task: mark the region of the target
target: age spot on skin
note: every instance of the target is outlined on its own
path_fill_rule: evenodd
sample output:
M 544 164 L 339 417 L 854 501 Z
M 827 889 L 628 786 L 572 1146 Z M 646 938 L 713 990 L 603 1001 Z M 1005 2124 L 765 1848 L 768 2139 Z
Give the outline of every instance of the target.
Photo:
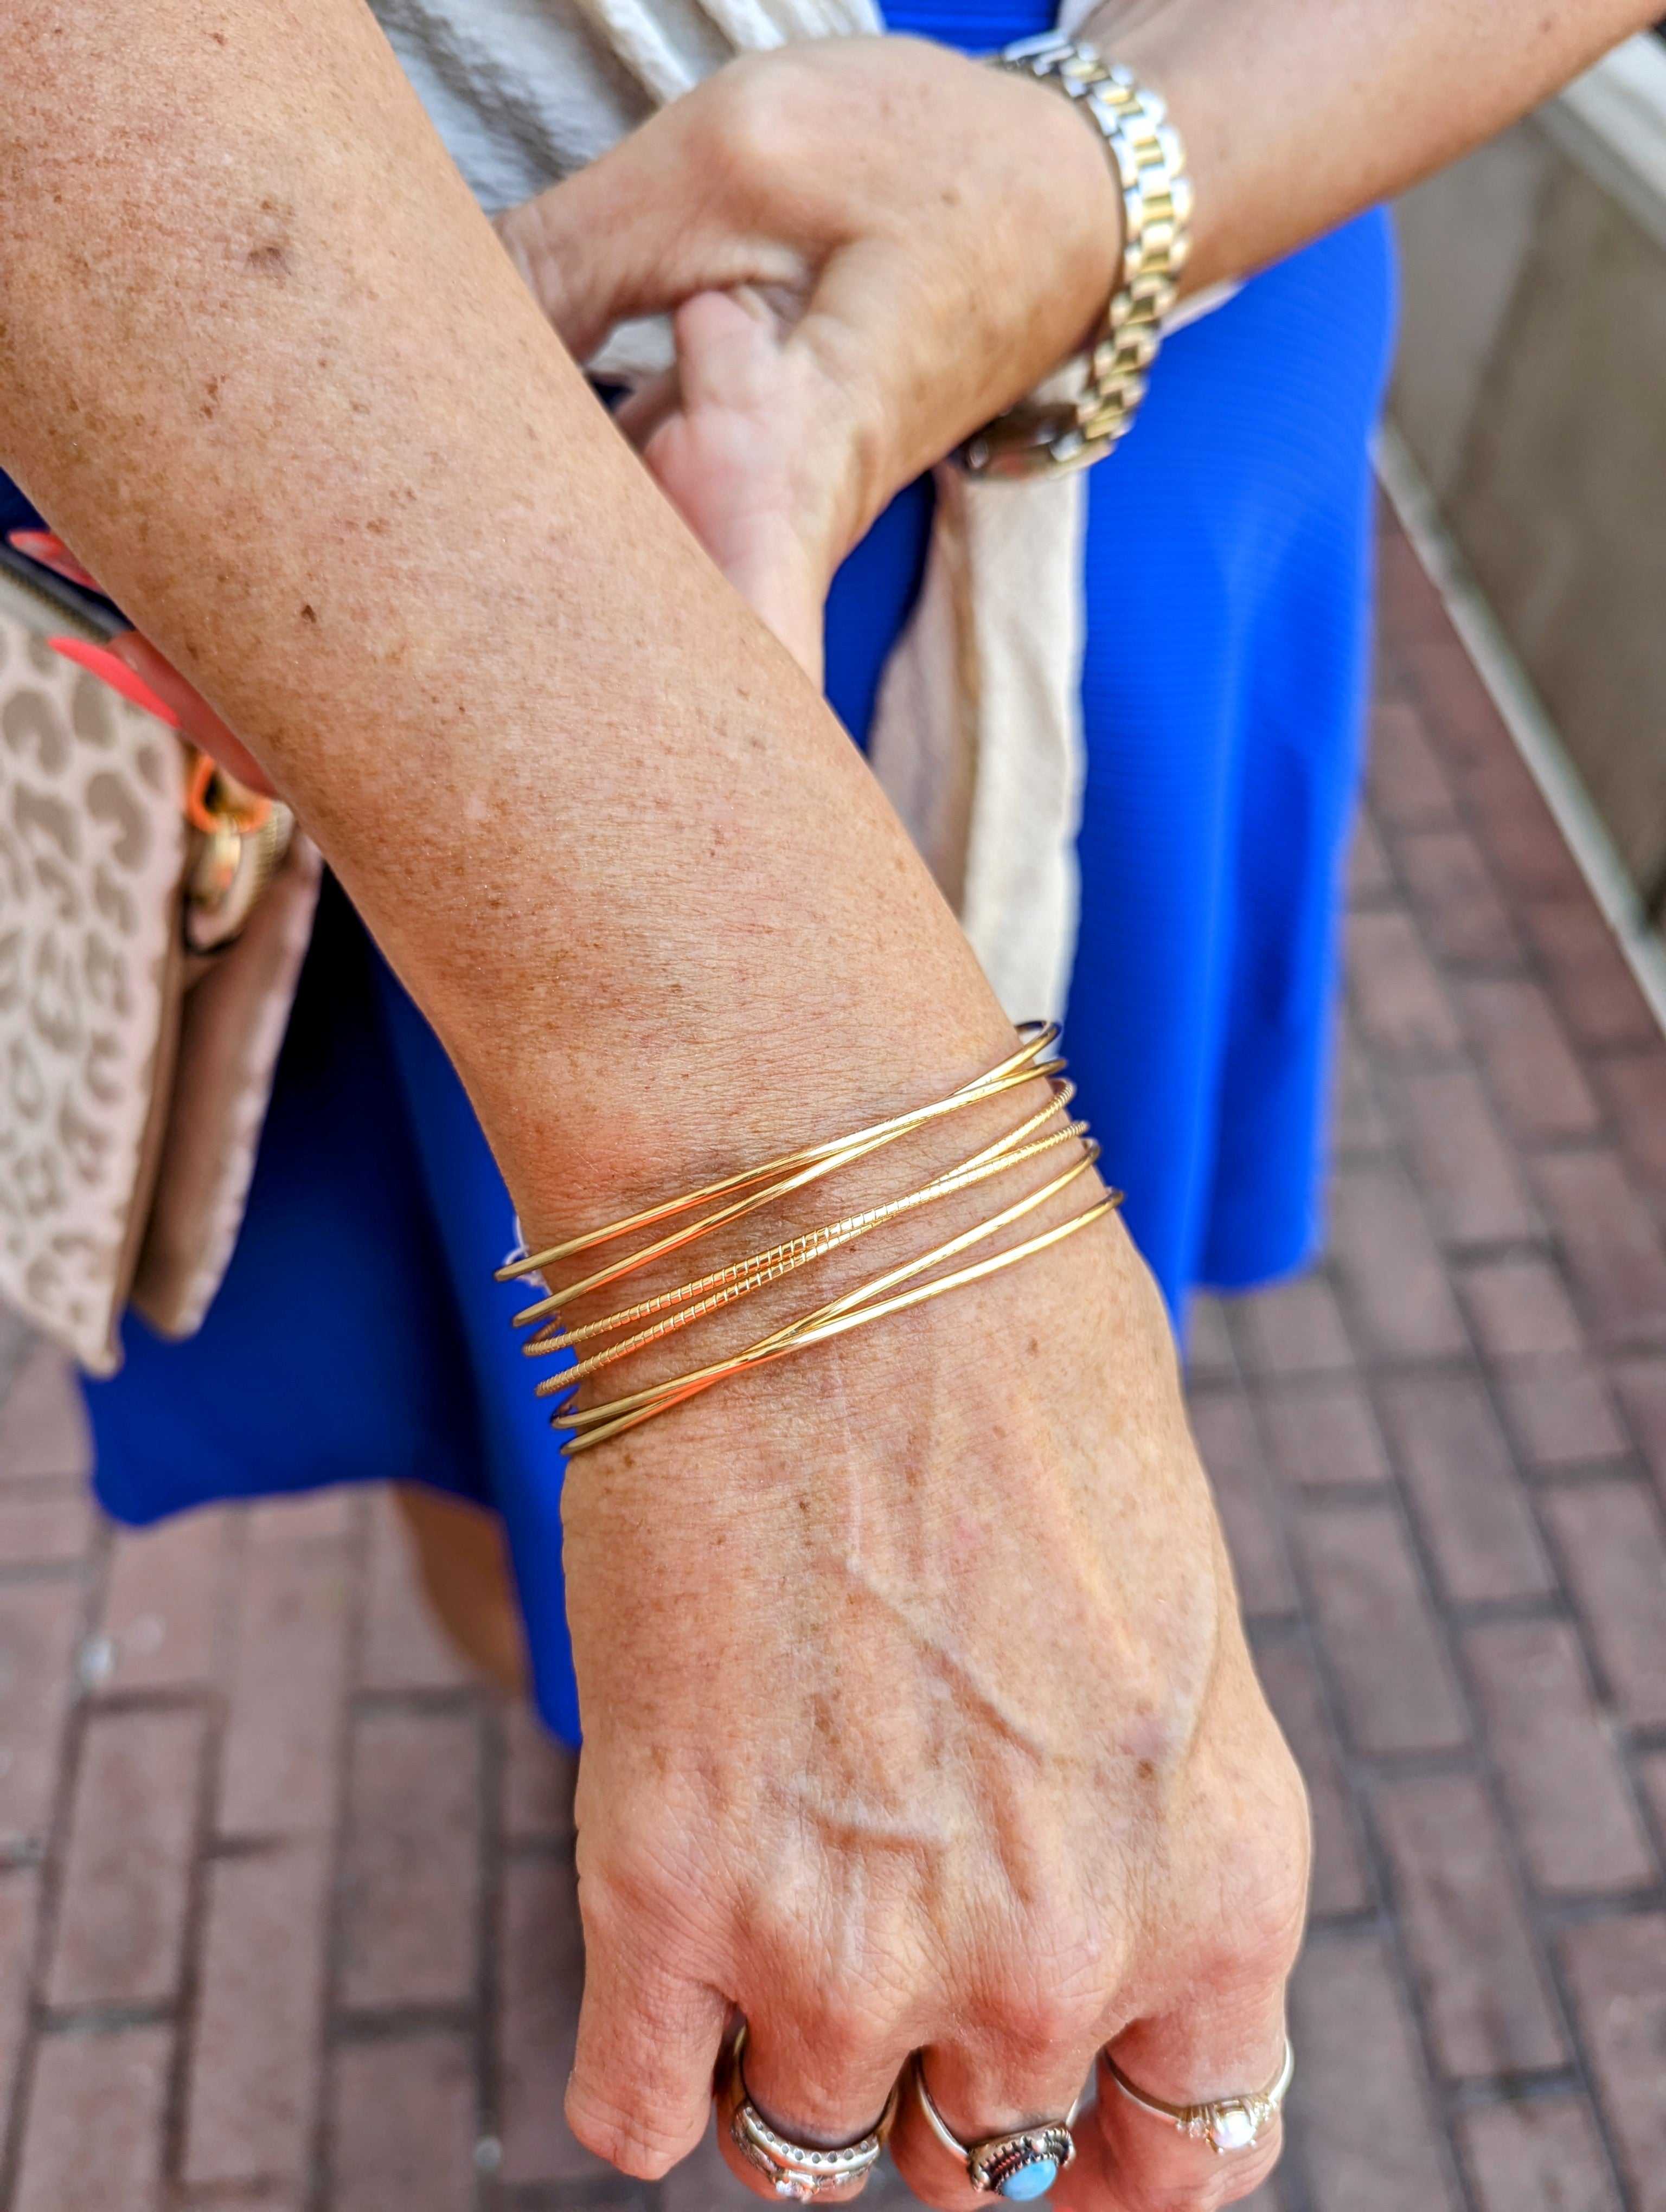
M 289 235 L 294 216 L 294 209 L 268 198 L 259 204 L 259 228 L 265 233 L 246 254 L 246 265 L 255 272 L 283 282 L 290 274 Z
M 310 604 L 303 604 L 300 611 L 301 619 L 310 623 L 316 623 L 318 619 L 315 611 Z

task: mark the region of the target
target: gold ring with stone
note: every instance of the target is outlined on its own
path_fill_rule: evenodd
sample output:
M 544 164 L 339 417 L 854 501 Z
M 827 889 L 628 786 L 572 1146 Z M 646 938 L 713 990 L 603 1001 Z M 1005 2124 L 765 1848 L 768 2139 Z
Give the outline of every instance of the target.
M 1295 2053 L 1286 2037 L 1282 2063 L 1273 2082 L 1261 2092 L 1195 2104 L 1178 2105 L 1162 2100 L 1135 2087 L 1107 2051 L 1102 2055 L 1111 2078 L 1123 2095 L 1140 2108 L 1170 2122 L 1179 2132 L 1194 2140 L 1207 2140 L 1218 2156 L 1253 2148 L 1266 2124 L 1278 2113 L 1293 2078 Z
M 718 2094 L 718 2122 L 744 2160 L 769 2180 L 775 2195 L 790 2201 L 843 2203 L 858 2197 L 879 2160 L 896 2115 L 899 2092 L 895 2083 L 879 2120 L 855 2143 L 835 2148 L 800 2145 L 785 2137 L 767 2121 L 750 2097 L 742 2068 L 747 2027 L 743 2021 L 733 2039 Z

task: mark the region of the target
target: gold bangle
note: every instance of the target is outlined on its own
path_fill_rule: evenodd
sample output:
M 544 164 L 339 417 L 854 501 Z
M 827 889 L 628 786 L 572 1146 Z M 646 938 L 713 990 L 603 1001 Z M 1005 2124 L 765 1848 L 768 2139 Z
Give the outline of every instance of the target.
M 546 1356 L 698 1298 L 699 1311 L 672 1315 L 642 1336 L 594 1358 L 598 1366 L 733 1301 L 904 1213 L 968 1188 L 1087 1130 L 1085 1122 L 1070 1122 L 1061 1131 L 1027 1145 L 1022 1140 L 1059 1112 L 1073 1094 L 1073 1085 L 1056 1085 L 1049 1105 L 998 1142 L 902 1197 L 800 1234 L 696 1279 L 569 1330 L 543 1330 L 521 1347 L 527 1357 Z M 556 1384 L 538 1385 L 542 1395 Z M 564 1303 L 573 1292 L 557 1294 Z
M 762 1367 L 847 1333 L 981 1280 L 1067 1238 L 1122 1205 L 1122 1192 L 1113 1189 L 1088 1210 L 1003 1251 L 888 1299 L 879 1293 L 996 1232 L 1057 1194 L 1098 1160 L 1097 1143 L 1078 1164 L 1050 1183 L 921 1257 L 861 1285 L 710 1367 L 700 1367 L 610 1402 L 553 1413 L 550 1428 L 578 1431 L 562 1448 L 569 1458 L 668 1411 L 751 1367 Z
M 801 1235 L 671 1291 L 659 1293 L 632 1306 L 575 1328 L 555 1334 L 541 1333 L 521 1347 L 529 1358 L 573 1346 L 595 1335 L 651 1316 L 757 1269 L 761 1269 L 820 1242 L 845 1241 L 845 1231 L 878 1224 L 933 1196 L 945 1194 L 945 1187 L 951 1179 L 958 1185 L 976 1180 L 1017 1159 L 1015 1153 L 985 1168 L 982 1163 L 997 1151 L 1007 1155 L 1008 1140 L 1004 1139 L 933 1184 L 881 1207 Z M 1073 1095 L 1073 1085 L 1061 1085 L 1050 1103 L 1011 1134 L 1013 1143 L 1052 1117 Z M 1066 1131 L 1046 1140 L 1050 1146 L 1067 1135 L 1085 1133 L 1087 1124 L 1075 1121 Z
M 984 1166 L 976 1175 L 945 1181 L 854 1218 L 830 1234 L 792 1240 L 806 1247 L 769 1265 L 738 1264 L 746 1271 L 742 1279 L 725 1285 L 700 1301 L 537 1385 L 535 1395 L 551 1395 L 578 1383 L 590 1375 L 731 1304 L 754 1290 L 781 1279 L 909 1210 L 961 1191 L 1086 1132 L 1087 1124 L 1077 1121 L 1055 1134 Z M 568 1343 L 557 1339 L 532 1343 L 522 1348 L 531 1356 L 564 1348 L 584 1331 L 567 1332 Z M 589 1325 L 593 1333 L 620 1325 L 623 1316 L 611 1316 Z
M 934 1119 L 1042 1076 L 1063 1073 L 1062 1060 L 1042 1063 L 1039 1056 L 1059 1037 L 1056 1024 L 1026 1023 L 1019 1025 L 1019 1036 L 1030 1035 L 1018 1052 L 946 1097 L 871 1126 L 849 1136 L 805 1147 L 538 1253 L 520 1255 L 495 1272 L 500 1283 L 541 1273 L 549 1265 L 775 1176 L 787 1178 L 734 1212 L 727 1208 L 666 1242 L 630 1256 L 629 1266 L 641 1265 L 772 1197 L 800 1187 L 793 1170 L 815 1164 L 824 1174 Z M 569 1297 L 604 1284 L 628 1268 L 623 1263 L 560 1294 Z M 535 1308 L 514 1317 L 517 1327 L 532 1316 Z M 539 1302 L 546 1310 L 553 1299 Z
M 891 1220 L 965 1190 L 1087 1133 L 1080 1120 L 1039 1135 L 1075 1095 L 1060 1060 L 1043 1057 L 1059 1036 L 1056 1024 L 1027 1024 L 1018 1051 L 950 1095 L 840 1138 L 809 1146 L 504 1266 L 497 1279 L 514 1279 L 720 1199 L 729 1202 L 530 1304 L 514 1317 L 514 1327 L 543 1324 L 523 1348 L 531 1357 L 549 1356 L 626 1328 L 634 1333 L 587 1356 L 537 1386 L 537 1395 L 569 1396 L 587 1377 L 827 1255 Z M 800 1233 L 694 1279 L 566 1330 L 560 1326 L 560 1309 L 943 1116 L 1037 1079 L 1049 1084 L 1049 1102 L 1008 1132 L 903 1195 Z M 903 1261 L 726 1357 L 598 1406 L 556 1410 L 550 1425 L 569 1432 L 562 1449 L 569 1456 L 593 1448 L 739 1374 L 985 1278 L 1073 1234 L 1121 1204 L 1121 1194 L 1110 1193 L 1080 1214 L 1009 1249 L 923 1283 L 917 1279 L 1019 1220 L 1070 1187 L 1100 1156 L 1090 1139 L 1081 1158 L 1044 1185 L 921 1255 Z

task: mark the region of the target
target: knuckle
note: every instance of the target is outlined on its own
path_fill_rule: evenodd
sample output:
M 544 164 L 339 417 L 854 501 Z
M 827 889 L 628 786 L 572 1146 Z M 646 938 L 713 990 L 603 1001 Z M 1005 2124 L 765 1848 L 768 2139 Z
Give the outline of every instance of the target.
M 1244 1970 L 1282 1976 L 1288 1972 L 1300 1945 L 1306 1917 L 1311 1844 L 1306 1800 L 1298 1781 L 1296 1794 L 1279 1818 L 1268 1822 L 1248 1844 L 1237 1881 L 1233 1885 L 1227 1921 L 1229 1944 Z
M 705 119 L 705 153 L 724 180 L 750 190 L 768 190 L 775 179 L 791 179 L 803 167 L 803 140 L 791 94 L 796 67 L 790 57 L 772 53 L 766 57 L 744 57 L 726 67 L 711 82 L 713 93 Z
M 832 1990 L 819 1990 L 797 2009 L 795 2027 L 807 2047 L 813 2049 L 830 2076 L 838 2076 L 858 2069 L 890 2026 L 890 2007 L 882 1990 L 851 1978 Z
M 1096 2039 L 1104 2005 L 1082 1993 L 1044 1988 L 1027 1980 L 1023 1985 L 1003 1990 L 996 2000 L 996 2021 L 1001 2043 L 1027 2063 L 1091 2048 Z
M 694 2129 L 617 2097 L 605 2087 L 574 2076 L 565 2096 L 566 2119 L 574 2135 L 585 2148 L 632 2178 L 646 2181 L 658 2181 L 693 2148 L 705 2122 L 704 2106 Z
M 838 2085 L 871 2071 L 875 2052 L 898 2044 L 904 1997 L 895 1974 L 870 1960 L 843 1966 L 805 1960 L 796 1971 L 775 1967 L 774 1976 L 775 1998 L 762 2025 L 771 2038 L 814 2057 L 814 2071 L 835 2096 L 841 2094 Z
M 1280 1985 L 1290 1972 L 1301 1945 L 1306 1918 L 1307 1887 L 1304 1870 L 1298 1879 L 1275 1873 L 1250 1892 L 1216 1926 L 1211 1978 L 1220 1988 L 1237 1990 L 1262 1984 Z
M 1110 1990 L 1116 1978 L 1105 1942 L 1082 1923 L 1061 1917 L 1030 1925 L 1016 1952 L 1022 1971 L 1006 1974 L 994 1993 L 994 2017 L 1000 2039 L 1011 2051 L 1030 2060 L 1088 2050 L 1097 2039 Z
M 1272 2173 L 1282 2151 L 1281 2124 L 1274 2123 L 1255 2149 L 1218 2163 L 1222 2170 L 1211 2174 L 1200 2187 L 1194 2199 L 1197 2212 L 1219 2212 L 1219 2209 L 1252 2195 Z
M 705 1957 L 712 1929 L 708 1889 L 694 1870 L 675 1865 L 650 1849 L 629 1847 L 623 1853 L 611 1851 L 605 1859 L 581 1855 L 577 1898 L 587 1948 L 593 1957 L 691 1960 Z
M 1306 1793 L 1292 1759 L 1281 1738 L 1269 1726 L 1265 1757 L 1259 1761 L 1253 1789 L 1221 1792 L 1200 1823 L 1193 1850 L 1187 1854 L 1183 1889 L 1192 1898 L 1210 1898 L 1210 1909 L 1199 1919 L 1195 1906 L 1187 1910 L 1216 1982 L 1284 1979 L 1299 1948 L 1306 1917 L 1311 1839 Z

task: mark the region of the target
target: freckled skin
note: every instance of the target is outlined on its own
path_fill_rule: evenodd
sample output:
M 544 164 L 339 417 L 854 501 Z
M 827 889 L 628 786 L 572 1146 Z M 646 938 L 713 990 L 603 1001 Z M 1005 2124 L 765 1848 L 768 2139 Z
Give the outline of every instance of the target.
M 443 155 L 368 14 L 348 0 L 150 1 L 9 0 L 0 87 L 0 459 L 294 802 L 458 1063 L 533 1237 L 575 1232 L 672 1189 L 944 1091 L 1011 1049 L 1011 1032 L 863 765 L 793 662 L 696 547 L 599 409 Z M 587 1736 L 578 1808 L 587 1984 L 569 2111 L 580 2138 L 633 2173 L 653 2177 L 697 2141 L 729 2007 L 747 2013 L 751 2089 L 793 2132 L 846 2141 L 870 2123 L 908 2051 L 925 2046 L 939 2104 L 964 2135 L 1062 2112 L 1106 2036 L 1135 2077 L 1171 2099 L 1250 2088 L 1274 2071 L 1304 1895 L 1307 1836 L 1299 1785 L 1253 1678 L 1158 1301 L 1112 1222 L 1006 1276 L 728 1387 L 579 1463 L 565 1495 L 565 1565 Z M 1251 265 L 1490 129 L 1644 15 L 1615 3 L 1551 10 L 1538 40 L 1511 40 L 1480 0 L 1153 1 L 1115 11 L 1116 42 L 1183 112 L 1205 195 L 1198 272 Z M 1228 2164 L 1104 2096 L 1055 2197 L 1071 2212 L 1200 2212 L 1257 2185 L 1278 2142 Z M 1040 222 L 946 285 L 942 355 L 1022 362 L 1023 334 L 1090 319 Z M 1002 159 L 1087 175 L 1056 103 L 1013 94 Z M 952 2212 L 976 2199 L 905 2106 L 895 2148 L 921 2194 Z M 879 100 L 854 150 L 883 172 L 903 111 Z M 988 1139 L 972 1115 L 914 1152 L 925 1172 Z

